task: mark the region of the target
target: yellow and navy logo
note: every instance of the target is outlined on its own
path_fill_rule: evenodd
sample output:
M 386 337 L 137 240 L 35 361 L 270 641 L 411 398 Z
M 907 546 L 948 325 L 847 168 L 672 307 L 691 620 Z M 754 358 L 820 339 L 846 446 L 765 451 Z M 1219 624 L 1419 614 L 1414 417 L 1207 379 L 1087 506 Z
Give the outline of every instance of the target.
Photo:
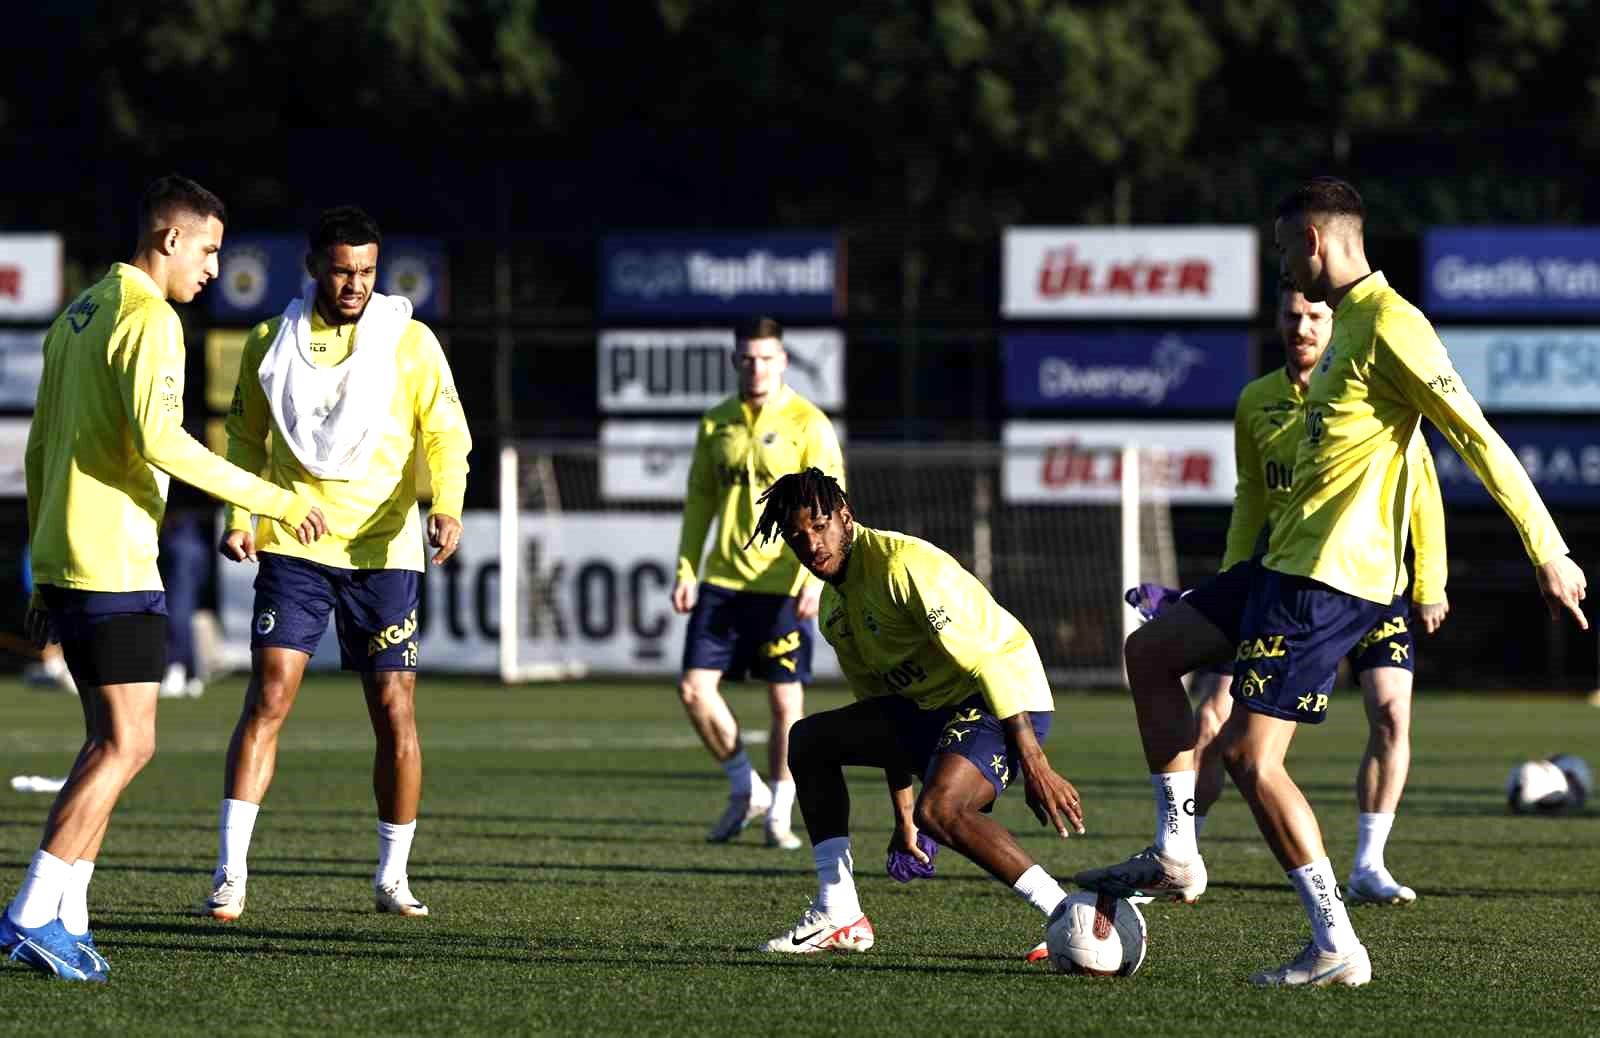
M 1297 698 L 1297 709 L 1302 712 L 1317 713 L 1325 712 L 1328 706 L 1329 698 L 1327 694 L 1317 693 L 1306 693 Z
M 991 759 L 990 767 L 999 778 L 1003 788 L 1009 785 L 1009 768 L 1007 760 L 1004 754 L 994 754 Z
M 1282 657 L 1288 655 L 1284 644 L 1286 639 L 1286 635 L 1270 635 L 1263 638 L 1240 641 L 1236 656 L 1236 661 L 1247 661 Z
M 1394 663 L 1403 663 L 1408 659 L 1409 653 L 1409 646 L 1396 642 L 1388 642 L 1391 653 L 1391 658 Z
M 1259 675 L 1253 668 L 1247 670 L 1242 682 L 1242 694 L 1244 698 L 1252 698 L 1266 694 L 1267 684 L 1275 675 Z
M 953 744 L 960 744 L 972 733 L 973 729 L 956 727 L 954 721 L 944 729 L 937 747 L 941 749 L 947 748 Z
M 1382 641 L 1408 632 L 1405 616 L 1395 616 L 1369 630 L 1357 644 L 1356 651 L 1361 652 Z
M 391 625 L 375 633 L 368 640 L 368 656 L 374 656 L 392 647 L 397 646 L 411 639 L 417 630 L 417 611 L 413 609 L 403 623 Z
M 271 633 L 276 625 L 276 609 L 269 608 L 264 610 L 256 616 L 254 626 L 255 632 L 259 635 L 264 636 Z

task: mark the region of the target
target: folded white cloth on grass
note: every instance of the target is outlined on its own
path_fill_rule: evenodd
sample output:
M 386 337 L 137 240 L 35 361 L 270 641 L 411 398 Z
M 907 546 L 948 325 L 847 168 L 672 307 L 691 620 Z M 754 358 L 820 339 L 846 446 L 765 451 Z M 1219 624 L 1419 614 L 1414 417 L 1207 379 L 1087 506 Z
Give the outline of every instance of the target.
M 11 788 L 18 792 L 51 793 L 57 793 L 65 786 L 66 778 L 52 778 L 35 775 L 18 775 L 11 778 Z
M 353 353 L 345 361 L 329 369 L 316 366 L 310 354 L 311 320 L 317 289 L 313 281 L 301 297 L 290 302 L 274 340 L 260 364 L 259 378 L 275 423 L 275 429 L 307 471 L 320 479 L 347 480 L 360 477 L 381 435 L 381 423 L 390 406 L 397 379 L 395 364 L 396 347 L 410 320 L 413 306 L 405 297 L 373 293 L 355 329 Z

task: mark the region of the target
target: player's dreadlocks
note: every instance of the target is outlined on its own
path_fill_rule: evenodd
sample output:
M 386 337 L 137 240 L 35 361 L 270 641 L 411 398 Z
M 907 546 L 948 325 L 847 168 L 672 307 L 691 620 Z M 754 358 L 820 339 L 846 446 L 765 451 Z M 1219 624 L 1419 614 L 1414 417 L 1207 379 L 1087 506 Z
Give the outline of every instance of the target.
M 781 535 L 784 522 L 797 509 L 810 508 L 815 515 L 830 515 L 849 502 L 846 493 L 834 478 L 814 466 L 779 478 L 757 501 L 765 506 L 752 536 L 744 547 L 749 548 L 759 539 L 764 544 Z

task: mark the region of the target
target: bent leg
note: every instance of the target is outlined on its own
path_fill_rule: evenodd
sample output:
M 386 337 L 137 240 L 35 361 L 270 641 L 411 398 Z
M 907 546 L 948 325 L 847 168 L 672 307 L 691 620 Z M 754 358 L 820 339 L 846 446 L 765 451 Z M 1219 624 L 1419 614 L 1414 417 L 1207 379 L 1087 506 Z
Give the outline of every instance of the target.
M 1147 763 L 1152 774 L 1193 770 L 1196 730 L 1194 714 L 1181 680 L 1184 675 L 1201 667 L 1230 659 L 1234 648 L 1226 634 L 1203 613 L 1185 601 L 1180 601 L 1130 635 L 1125 645 L 1125 661 Z
M 679 683 L 680 699 L 695 731 L 712 756 L 721 763 L 733 757 L 741 748 L 737 723 L 720 691 L 721 671 L 704 668 L 693 668 L 684 672 Z
M 97 851 L 115 805 L 124 789 L 154 755 L 158 681 L 84 687 L 84 694 L 92 698 L 93 729 L 64 788 L 55 801 L 45 825 L 41 849 L 70 864 L 91 850 Z
M 797 800 L 812 844 L 848 834 L 850 800 L 842 769 L 847 765 L 880 768 L 895 774 L 915 773 L 918 765 L 900 742 L 894 706 L 885 698 L 868 699 L 797 720 L 790 732 L 788 762 L 796 787 Z
M 1233 699 L 1231 695 L 1232 675 L 1204 671 L 1195 677 L 1194 683 L 1202 698 L 1197 714 L 1197 736 L 1195 750 L 1197 769 L 1195 813 L 1197 820 L 1207 815 L 1223 792 L 1225 772 L 1217 737 L 1233 712 Z
M 279 647 L 257 648 L 253 654 L 252 677 L 247 688 L 242 710 L 229 743 L 224 784 L 224 798 L 257 804 L 262 802 L 274 776 L 278 737 L 297 696 L 310 656 L 302 651 Z

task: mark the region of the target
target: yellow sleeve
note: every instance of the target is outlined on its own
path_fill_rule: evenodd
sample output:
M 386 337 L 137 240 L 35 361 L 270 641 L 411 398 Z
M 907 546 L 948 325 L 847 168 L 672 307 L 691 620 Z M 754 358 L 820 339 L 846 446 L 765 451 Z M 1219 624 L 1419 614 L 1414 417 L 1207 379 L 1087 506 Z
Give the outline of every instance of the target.
M 930 640 L 979 687 L 989 711 L 1002 720 L 1023 710 L 1022 691 L 1009 679 L 1014 671 L 1002 662 L 1009 640 L 999 620 L 999 608 L 987 590 L 951 557 L 925 550 L 902 553 L 899 573 L 891 573 L 891 598 L 928 632 Z M 1016 634 L 1027 635 L 1012 621 Z
M 1441 341 L 1421 313 L 1405 311 L 1381 314 L 1376 330 L 1374 369 L 1434 425 L 1478 477 L 1517 530 L 1532 562 L 1537 566 L 1568 553 L 1568 549 L 1540 496 L 1518 459 L 1486 419 L 1454 368 Z
M 830 419 L 825 414 L 817 413 L 810 424 L 801 463 L 802 469 L 814 466 L 836 479 L 844 489 L 846 482 L 841 449 Z M 803 576 L 801 590 L 815 590 L 821 587 L 822 580 L 801 566 Z
M 419 324 L 421 354 L 415 391 L 417 416 L 433 491 L 430 513 L 439 513 L 459 520 L 462 515 L 472 441 L 447 358 L 434 333 Z
M 717 510 L 718 492 L 713 463 L 710 456 L 709 421 L 701 419 L 692 458 L 682 517 L 676 579 L 681 582 L 693 582 L 697 580 L 706 537 Z
M 293 527 L 304 521 L 312 506 L 297 496 L 227 462 L 200 444 L 182 428 L 184 360 L 181 325 L 175 313 L 149 308 L 142 314 L 131 315 L 127 340 L 119 346 L 115 359 L 116 373 L 135 449 L 153 466 L 224 501 L 247 508 L 251 513 L 271 517 Z
M 241 353 L 239 371 L 228 415 L 223 423 L 227 439 L 226 457 L 229 462 L 245 471 L 260 475 L 266 473 L 271 422 L 269 407 L 259 380 L 259 365 L 274 336 L 274 325 L 266 324 L 256 327 Z M 250 510 L 231 504 L 226 510 L 225 529 L 251 531 L 253 527 Z
M 1249 431 L 1248 420 L 1249 408 L 1242 394 L 1236 407 L 1235 422 L 1236 485 L 1234 501 L 1227 533 L 1225 552 L 1221 567 L 1224 571 L 1252 557 L 1267 516 L 1265 473 L 1258 446 Z
M 1413 498 L 1411 517 L 1411 534 L 1414 551 L 1414 572 L 1411 594 L 1417 604 L 1436 604 L 1444 600 L 1447 574 L 1445 519 L 1440 485 L 1431 452 L 1425 443 L 1420 443 L 1419 477 Z

